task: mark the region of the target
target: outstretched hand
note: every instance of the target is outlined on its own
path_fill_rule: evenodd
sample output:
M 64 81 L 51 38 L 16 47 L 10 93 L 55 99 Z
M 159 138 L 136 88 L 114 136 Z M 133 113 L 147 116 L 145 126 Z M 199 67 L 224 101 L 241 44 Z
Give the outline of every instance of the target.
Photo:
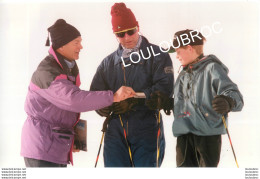
M 119 102 L 128 98 L 134 97 L 135 95 L 135 91 L 130 87 L 125 86 L 121 86 L 116 92 L 115 94 L 114 92 L 114 98 L 113 102 Z

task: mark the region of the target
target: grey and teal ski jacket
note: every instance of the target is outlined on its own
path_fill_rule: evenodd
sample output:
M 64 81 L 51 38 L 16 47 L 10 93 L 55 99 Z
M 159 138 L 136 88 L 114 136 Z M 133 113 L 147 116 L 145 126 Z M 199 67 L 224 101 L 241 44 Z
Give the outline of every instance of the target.
M 216 56 L 212 55 L 208 55 L 195 64 L 184 67 L 180 73 L 176 81 L 174 88 L 174 121 L 172 127 L 173 134 L 177 137 L 184 134 L 191 133 L 201 136 L 217 135 L 226 133 L 224 126 L 222 122 L 222 116 L 214 111 L 212 107 L 212 101 L 214 97 L 218 95 L 222 95 L 230 97 L 235 101 L 235 105 L 231 111 L 241 111 L 244 104 L 242 96 L 236 84 L 232 82 L 228 75 L 228 69 Z

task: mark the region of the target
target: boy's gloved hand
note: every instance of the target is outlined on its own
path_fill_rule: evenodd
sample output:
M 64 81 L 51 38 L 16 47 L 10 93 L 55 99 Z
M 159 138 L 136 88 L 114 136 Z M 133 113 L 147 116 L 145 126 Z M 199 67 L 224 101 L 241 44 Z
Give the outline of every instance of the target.
M 219 95 L 215 97 L 212 101 L 212 106 L 214 110 L 218 113 L 222 114 L 222 115 L 226 114 L 231 111 L 235 104 L 234 100 L 231 98 L 227 96 L 221 95 Z
M 122 114 L 127 112 L 131 110 L 132 110 L 133 107 L 138 104 L 138 99 L 132 98 L 128 98 L 128 99 L 118 102 L 113 103 L 113 110 L 114 114 Z
M 107 107 L 97 110 L 97 112 L 100 116 L 104 117 L 108 117 L 110 114 L 112 110 L 111 111 L 111 106 L 110 106 L 108 107 Z
M 147 99 L 146 101 L 146 105 L 147 105 L 149 109 L 153 110 L 158 109 L 163 109 L 166 114 L 166 115 L 170 115 L 171 111 L 172 110 L 174 109 L 173 100 L 173 98 L 169 98 L 168 96 L 163 93 L 159 91 L 158 91 L 151 93 L 150 99 Z

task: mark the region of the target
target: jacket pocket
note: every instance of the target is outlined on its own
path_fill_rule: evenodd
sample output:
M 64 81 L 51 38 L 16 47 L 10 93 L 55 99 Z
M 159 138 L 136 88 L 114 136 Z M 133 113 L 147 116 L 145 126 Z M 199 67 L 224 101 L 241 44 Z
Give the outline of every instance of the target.
M 61 160 L 66 160 L 68 159 L 68 155 L 70 151 L 72 143 L 74 136 L 73 134 L 65 133 L 61 133 L 52 131 L 52 143 L 49 149 L 48 154 L 56 158 L 59 158 Z
M 204 119 L 205 120 L 207 120 L 209 116 L 209 113 L 204 110 L 202 106 L 200 106 L 198 107 L 199 111 Z
M 206 110 L 201 106 L 200 105 L 199 110 L 201 114 L 210 126 L 214 126 L 218 121 L 218 120 L 217 116 L 213 115 L 212 112 L 210 112 Z

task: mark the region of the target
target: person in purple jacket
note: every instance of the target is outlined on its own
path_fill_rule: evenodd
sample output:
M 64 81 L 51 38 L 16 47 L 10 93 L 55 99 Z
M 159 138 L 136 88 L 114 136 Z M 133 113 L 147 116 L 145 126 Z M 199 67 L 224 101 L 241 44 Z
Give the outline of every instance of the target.
M 84 91 L 79 88 L 80 84 L 79 71 L 75 61 L 79 58 L 80 50 L 83 48 L 81 44 L 81 34 L 76 28 L 69 24 L 64 19 L 58 19 L 53 26 L 48 28 L 51 38 L 52 45 L 49 51 L 49 55 L 43 59 L 32 76 L 25 103 L 25 110 L 27 114 L 27 118 L 23 126 L 21 140 L 21 154 L 24 158 L 26 167 L 66 167 L 70 162 L 73 166 L 72 151 L 78 151 L 74 149 L 74 141 L 73 128 L 79 120 L 80 112 L 96 110 L 109 106 L 114 102 L 118 102 L 135 95 L 135 92 L 129 87 L 122 86 L 113 94 L 111 90 L 105 91 Z M 49 46 L 49 36 L 46 45 Z

